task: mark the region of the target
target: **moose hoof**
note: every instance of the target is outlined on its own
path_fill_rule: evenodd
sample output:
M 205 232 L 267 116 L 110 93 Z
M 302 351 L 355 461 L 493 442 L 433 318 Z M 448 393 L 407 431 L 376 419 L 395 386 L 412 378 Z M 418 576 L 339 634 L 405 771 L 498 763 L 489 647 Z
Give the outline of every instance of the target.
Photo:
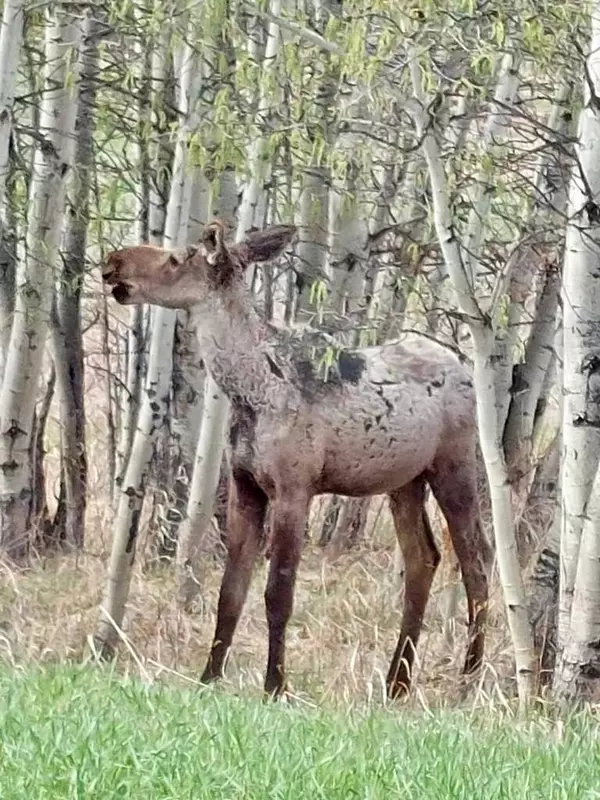
M 214 671 L 211 667 L 206 667 L 200 678 L 200 683 L 207 685 L 215 682 L 219 680 L 222 676 L 219 671 Z
M 285 696 L 289 690 L 287 682 L 285 680 L 277 681 L 267 679 L 264 686 L 263 699 L 265 702 L 276 701 Z
M 389 700 L 393 701 L 402 699 L 408 696 L 410 689 L 410 685 L 403 681 L 387 682 L 387 695 Z

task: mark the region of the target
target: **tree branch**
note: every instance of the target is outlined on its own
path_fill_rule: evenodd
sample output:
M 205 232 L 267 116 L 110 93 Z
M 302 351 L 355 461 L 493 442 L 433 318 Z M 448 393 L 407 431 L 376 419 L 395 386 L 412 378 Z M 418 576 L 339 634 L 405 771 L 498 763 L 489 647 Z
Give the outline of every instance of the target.
M 326 39 L 316 32 L 302 26 L 292 21 L 273 15 L 268 12 L 258 8 L 254 3 L 244 1 L 243 6 L 247 12 L 267 21 L 276 24 L 282 29 L 286 30 L 294 34 L 327 52 L 338 54 L 343 54 L 343 49 L 338 45 Z
M 461 312 L 473 322 L 483 322 L 484 316 L 475 299 L 461 255 L 459 243 L 454 229 L 445 175 L 440 151 L 427 109 L 429 105 L 423 87 L 420 67 L 416 52 L 410 60 L 410 73 L 415 97 L 418 103 L 418 109 L 414 111 L 418 134 L 422 141 L 423 151 L 430 175 L 435 227 L 444 259 L 457 295 L 458 302 Z

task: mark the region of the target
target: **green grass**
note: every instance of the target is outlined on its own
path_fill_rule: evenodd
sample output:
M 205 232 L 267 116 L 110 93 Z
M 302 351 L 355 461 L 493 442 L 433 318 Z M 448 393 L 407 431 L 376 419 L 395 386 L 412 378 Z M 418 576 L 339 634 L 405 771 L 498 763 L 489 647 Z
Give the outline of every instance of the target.
M 347 714 L 282 705 L 266 705 L 254 699 L 235 697 L 225 691 L 197 691 L 124 679 L 108 670 L 56 667 L 12 673 L 0 670 L 0 797 L 4 800 L 127 798 L 133 800 L 228 798 L 284 799 L 410 798 L 483 800 L 500 797 L 512 800 L 600 798 L 600 741 L 597 722 L 590 716 L 579 715 L 558 728 L 545 719 L 518 724 L 493 711 L 468 714 L 456 710 L 434 715 L 409 713 L 402 709 L 351 712 Z

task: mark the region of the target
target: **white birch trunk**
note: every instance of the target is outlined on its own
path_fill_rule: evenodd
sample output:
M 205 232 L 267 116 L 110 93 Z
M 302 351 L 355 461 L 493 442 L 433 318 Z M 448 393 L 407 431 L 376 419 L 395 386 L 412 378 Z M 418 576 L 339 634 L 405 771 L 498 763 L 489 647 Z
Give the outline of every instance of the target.
M 519 76 L 517 66 L 518 59 L 515 48 L 508 46 L 500 64 L 498 81 L 494 97 L 495 107 L 488 119 L 483 140 L 484 152 L 492 151 L 504 140 L 510 121 L 510 116 L 499 104 L 510 106 L 516 97 L 519 84 Z M 469 278 L 473 286 L 477 275 L 476 265 L 485 236 L 485 225 L 490 209 L 493 195 L 488 186 L 489 178 L 483 169 L 475 180 L 475 188 L 471 198 L 471 209 L 463 242 L 463 252 Z
M 123 396 L 124 408 L 122 408 L 115 458 L 116 462 L 114 496 L 118 495 L 130 454 L 141 400 L 143 347 L 144 337 L 143 321 L 145 308 L 137 305 L 129 308 L 129 323 L 126 338 L 126 375 Z M 151 194 L 150 146 L 148 141 L 143 141 L 141 132 L 137 141 L 137 162 L 139 173 L 140 186 L 137 202 L 135 237 L 135 243 L 147 243 L 150 238 Z M 152 76 L 152 53 L 144 53 L 141 42 L 136 42 L 135 51 L 140 63 L 140 72 L 138 76 L 140 83 L 138 114 L 139 112 L 139 131 L 145 131 L 151 127 Z
M 11 263 L 14 248 L 10 241 L 11 233 L 14 237 L 14 231 L 10 231 L 5 212 L 5 194 L 7 177 L 9 172 L 9 146 L 12 128 L 12 111 L 14 99 L 17 69 L 20 55 L 23 30 L 24 8 L 24 0 L 6 0 L 4 4 L 2 24 L 0 35 L 0 251 L 6 263 L 1 263 L 0 286 L 0 382 L 4 376 L 5 359 L 9 343 L 14 305 L 14 269 Z
M 9 165 L 9 146 L 12 127 L 12 110 L 14 98 L 17 70 L 21 48 L 23 30 L 24 8 L 25 4 L 24 0 L 5 0 L 4 4 L 2 24 L 0 35 L 0 208 L 3 208 L 6 183 Z
M 178 538 L 177 567 L 178 599 L 185 607 L 189 606 L 200 589 L 202 584 L 196 557 L 202 554 L 207 525 L 212 516 L 215 493 L 217 488 L 221 463 L 225 446 L 229 408 L 228 400 L 208 373 L 205 388 L 205 407 L 199 437 L 191 488 L 185 520 Z M 263 127 L 251 147 L 249 157 L 250 177 L 244 188 L 236 231 L 235 241 L 242 241 L 247 231 L 259 220 L 256 216 L 264 201 L 264 181 L 269 169 L 266 146 L 266 133 Z M 268 117 L 272 100 L 266 75 L 274 69 L 279 39 L 278 27 L 276 23 L 269 24 L 263 71 L 263 80 L 258 112 L 259 119 Z M 280 13 L 280 0 L 272 0 L 270 10 L 274 17 Z M 248 282 L 253 280 L 249 271 Z
M 528 235 L 528 229 L 541 221 L 545 212 L 547 217 L 548 208 L 542 209 L 533 202 L 530 212 L 521 222 L 509 261 L 505 268 L 507 279 L 497 279 L 499 286 L 507 282 L 507 297 L 509 304 L 508 320 L 506 326 L 496 329 L 496 401 L 499 427 L 504 429 L 509 411 L 514 364 L 518 346 L 527 340 L 531 317 L 528 308 L 539 284 L 539 268 L 536 264 L 540 259 L 527 241 L 519 240 L 523 234 Z M 477 200 L 470 212 L 467 233 L 467 246 L 481 248 L 493 194 L 483 182 L 483 173 L 478 179 Z M 496 99 L 507 104 L 514 102 L 519 78 L 509 55 L 502 60 L 499 86 L 496 92 Z M 492 114 L 486 132 L 486 141 L 493 142 L 495 150 L 505 135 L 511 117 L 505 112 Z M 559 115 L 563 108 L 566 92 L 565 86 L 561 85 L 550 112 L 547 128 L 558 133 L 563 125 Z M 540 191 L 547 169 L 555 157 L 555 153 L 550 151 L 539 156 L 530 182 Z M 471 276 L 476 280 L 475 260 L 479 250 L 469 250 Z
M 168 418 L 163 426 L 154 451 L 152 474 L 152 515 L 149 527 L 154 541 L 150 558 L 172 559 L 176 551 L 178 532 L 186 513 L 194 467 L 194 462 L 200 427 L 204 412 L 204 392 L 206 373 L 196 334 L 196 320 L 189 311 L 177 311 L 173 341 L 173 364 Z M 198 233 L 190 235 L 188 226 L 188 242 L 198 241 Z M 205 206 L 202 217 L 206 222 L 207 210 Z
M 504 444 L 511 482 L 521 502 L 525 502 L 520 481 L 531 469 L 530 459 L 535 409 L 551 358 L 560 285 L 560 275 L 556 265 L 551 262 L 556 248 L 550 245 L 539 255 L 534 244 L 544 244 L 557 216 L 566 213 L 566 195 L 561 181 L 543 206 L 538 199 L 549 171 L 554 166 L 555 152 L 550 150 L 545 154 L 540 155 L 532 181 L 536 188 L 536 197 L 530 213 L 521 226 L 524 230 L 533 227 L 539 231 L 533 242 L 534 248 L 525 242 L 512 276 L 508 293 L 510 306 L 507 328 L 499 338 L 505 362 L 498 365 L 504 376 L 506 402 L 500 406 L 499 421 L 504 428 Z M 569 125 L 565 111 L 572 88 L 564 82 L 558 91 L 548 118 L 547 129 L 565 136 Z M 524 363 L 517 366 L 517 377 L 513 375 L 517 349 L 522 343 L 526 343 Z M 526 306 L 530 304 L 534 307 L 533 313 Z M 511 387 L 514 395 L 509 403 Z M 559 163 L 566 158 L 559 156 Z
M 557 501 L 552 507 L 553 511 L 550 521 L 546 524 L 528 588 L 529 592 L 529 612 L 539 666 L 540 685 L 551 685 L 556 659 L 556 630 L 558 613 L 560 546 L 560 532 L 561 522 L 560 505 Z M 559 432 L 548 456 L 540 467 L 546 467 L 543 478 L 535 478 L 542 492 L 541 503 L 548 505 L 554 497 L 560 498 L 560 436 Z M 554 491 L 548 491 L 548 482 L 555 480 Z
M 9 149 L 12 126 L 12 113 L 16 81 L 16 76 L 22 41 L 25 0 L 6 0 L 3 11 L 2 28 L 0 34 L 0 271 L 0 383 L 3 379 L 6 355 L 9 343 L 15 300 L 15 276 L 14 261 L 16 257 L 15 234 L 7 215 L 5 205 L 5 195 L 7 178 L 9 173 Z
M 312 285 L 317 280 L 325 278 L 328 259 L 329 202 L 328 171 L 323 167 L 314 166 L 304 172 L 300 206 L 300 217 L 298 229 L 297 259 L 303 282 L 298 298 L 296 313 L 299 319 L 310 319 L 318 310 L 311 298 Z
M 418 132 L 423 138 L 422 145 L 430 176 L 435 227 L 445 263 L 456 293 L 459 306 L 470 326 L 474 345 L 474 375 L 477 398 L 477 411 L 481 445 L 490 487 L 497 558 L 515 656 L 519 697 L 523 707 L 533 693 L 535 670 L 535 659 L 531 627 L 529 623 L 524 587 L 518 559 L 510 493 L 504 461 L 496 407 L 495 377 L 492 359 L 494 352 L 494 331 L 482 314 L 478 304 L 472 294 L 470 270 L 464 266 L 452 219 L 444 169 L 439 147 L 427 113 L 427 99 L 423 89 L 419 63 L 414 55 L 410 67 L 414 93 L 420 107 L 416 115 Z M 479 236 L 473 229 L 471 243 L 481 242 Z
M 336 100 L 338 68 L 328 54 L 322 54 L 324 61 L 323 76 L 315 92 L 315 127 L 322 130 L 323 142 L 314 142 L 311 162 L 303 174 L 300 201 L 300 221 L 298 227 L 297 261 L 302 280 L 301 288 L 297 300 L 296 315 L 299 321 L 309 321 L 318 309 L 311 297 L 314 282 L 325 278 L 328 261 L 329 229 L 329 200 L 331 172 L 326 160 L 327 151 L 333 144 L 331 108 Z M 342 5 L 335 0 L 324 0 L 315 7 L 316 24 L 323 30 L 331 18 L 339 15 Z M 314 151 L 325 150 L 319 157 Z
M 124 407 L 121 411 L 121 416 L 115 455 L 115 479 L 114 496 L 118 496 L 119 489 L 122 484 L 126 467 L 130 457 L 141 401 L 144 334 L 144 307 L 135 305 L 130 308 L 127 336 L 127 366 L 124 391 Z
M 0 398 L 0 547 L 15 555 L 22 555 L 27 546 L 30 523 L 30 511 L 33 503 L 30 452 L 33 415 L 48 329 L 53 288 L 54 268 L 63 215 L 66 181 L 72 161 L 76 112 L 76 93 L 65 88 L 67 54 L 74 44 L 78 46 L 80 30 L 69 14 L 58 11 L 52 16 L 48 15 L 45 37 L 44 91 L 40 113 L 39 133 L 44 142 L 36 144 L 30 195 L 25 264 L 19 273 L 15 311 Z
M 93 141 L 98 62 L 98 50 L 97 41 L 99 24 L 92 12 L 88 10 L 81 21 L 81 44 L 78 63 L 79 85 L 75 131 L 74 169 L 69 182 L 65 218 L 61 244 L 63 267 L 56 290 L 56 311 L 53 315 L 52 334 L 57 393 L 60 405 L 61 439 L 61 491 L 52 536 L 55 543 L 62 542 L 71 547 L 82 547 L 84 542 L 87 493 L 87 480 L 84 354 L 81 308 L 81 294 L 86 268 L 86 253 L 89 218 L 89 200 L 94 157 Z
M 373 279 L 371 295 L 366 314 L 369 321 L 370 334 L 374 342 L 378 341 L 384 319 L 387 319 L 391 309 L 393 298 L 393 286 L 396 271 L 391 253 L 377 256 L 377 263 Z M 379 169 L 379 190 L 373 216 L 370 222 L 370 234 L 379 234 L 388 227 L 391 220 L 391 206 L 398 189 L 396 183 L 393 159 L 397 152 L 398 139 L 396 140 L 390 157 L 390 162 Z M 401 187 L 402 196 L 410 200 L 403 206 L 403 210 L 408 207 L 412 212 L 415 186 L 415 159 L 410 159 Z M 377 247 L 381 249 L 386 242 L 391 246 L 394 234 L 387 234 L 378 236 Z
M 330 299 L 330 305 L 333 311 L 342 316 L 352 315 L 356 320 L 361 311 L 366 311 L 364 300 L 365 279 L 368 251 L 368 215 L 365 202 L 360 202 L 356 182 L 352 180 L 342 187 L 328 189 L 329 212 L 323 219 L 328 222 L 329 227 L 326 265 L 320 265 L 318 269 L 326 269 L 332 284 L 332 295 Z M 343 145 L 338 139 L 338 147 Z
M 562 290 L 564 339 L 562 440 L 563 454 L 561 467 L 562 507 L 560 592 L 558 630 L 559 650 L 565 649 L 557 685 L 564 698 L 584 693 L 583 661 L 592 655 L 589 646 L 598 624 L 599 600 L 591 584 L 594 579 L 600 587 L 596 572 L 599 565 L 600 521 L 598 468 L 600 455 L 600 281 L 596 272 L 600 253 L 600 117 L 595 98 L 591 99 L 588 92 L 580 117 L 577 150 L 578 164 L 573 170 L 570 187 L 568 221 Z M 591 14 L 592 37 L 587 67 L 595 95 L 600 92 L 600 2 L 594 2 Z
M 148 369 L 140 413 L 129 460 L 120 491 L 106 590 L 97 637 L 102 656 L 110 656 L 117 637 L 115 627 L 122 625 L 134 561 L 146 480 L 151 457 L 153 440 L 162 423 L 167 410 L 172 368 L 172 349 L 176 311 L 156 306 L 152 313 L 151 339 Z M 180 121 L 165 231 L 165 247 L 185 246 L 187 239 L 192 175 L 188 169 L 188 142 L 198 123 L 196 109 L 201 87 L 201 75 L 197 55 L 189 45 L 184 45 L 179 80 Z
M 594 480 L 581 535 L 571 613 L 571 625 L 567 641 L 563 643 L 560 665 L 555 675 L 554 687 L 558 697 L 563 703 L 578 704 L 587 701 L 597 701 L 600 694 L 600 470 L 598 470 Z M 600 401 L 596 407 L 600 413 Z
M 279 28 L 276 22 L 271 22 L 268 27 L 266 47 L 262 68 L 262 76 L 261 89 L 256 116 L 258 121 L 259 128 L 252 143 L 248 156 L 250 175 L 245 187 L 242 201 L 239 212 L 239 219 L 247 226 L 241 233 L 242 237 L 252 225 L 260 226 L 264 217 L 265 203 L 264 187 L 270 172 L 270 166 L 267 145 L 266 125 L 272 102 L 272 79 L 279 42 Z M 271 0 L 269 8 L 271 17 L 278 17 L 281 11 L 281 0 Z
M 557 308 L 560 285 L 560 275 L 558 270 L 550 267 L 546 275 L 530 337 L 527 342 L 524 361 L 518 372 L 518 385 L 513 388 L 513 395 L 507 420 L 504 431 L 504 449 L 511 474 L 511 484 L 517 488 L 524 478 L 526 486 L 531 468 L 535 414 L 537 406 L 552 358 L 557 324 Z
M 188 611 L 194 598 L 203 588 L 202 571 L 203 551 L 214 551 L 214 544 L 207 532 L 212 515 L 212 508 L 219 480 L 229 413 L 229 405 L 209 374 L 206 379 L 206 385 L 204 395 L 204 411 L 195 459 L 185 522 L 180 533 L 177 555 L 178 577 L 178 601 Z

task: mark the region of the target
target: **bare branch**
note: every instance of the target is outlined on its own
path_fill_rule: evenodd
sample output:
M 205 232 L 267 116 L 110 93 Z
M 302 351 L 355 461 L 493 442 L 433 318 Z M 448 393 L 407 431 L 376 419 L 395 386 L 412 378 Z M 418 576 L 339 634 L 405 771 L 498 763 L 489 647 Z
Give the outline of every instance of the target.
M 327 52 L 338 54 L 343 54 L 343 49 L 338 45 L 326 39 L 316 32 L 302 26 L 290 20 L 275 16 L 268 12 L 260 9 L 253 3 L 244 1 L 243 6 L 247 12 L 267 21 L 276 24 L 281 28 L 294 34 Z

